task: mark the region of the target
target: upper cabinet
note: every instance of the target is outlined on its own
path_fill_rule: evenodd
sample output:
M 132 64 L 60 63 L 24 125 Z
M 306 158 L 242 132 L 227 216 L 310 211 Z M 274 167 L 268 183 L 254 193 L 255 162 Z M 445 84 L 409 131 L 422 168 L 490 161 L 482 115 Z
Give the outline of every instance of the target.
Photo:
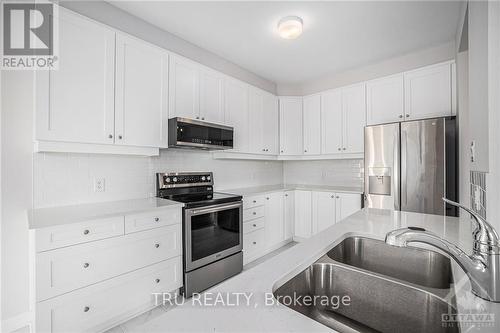
M 248 85 L 236 80 L 226 79 L 224 86 L 224 109 L 225 121 L 228 125 L 233 127 L 234 129 L 233 143 L 234 151 L 239 152 L 248 152 L 250 148 L 249 123 L 249 90 Z
M 364 132 L 366 107 L 365 100 L 365 88 L 364 84 L 358 84 L 347 87 L 333 90 L 321 94 L 321 144 L 323 154 L 356 153 L 362 153 L 364 150 Z
M 405 116 L 406 120 L 420 119 L 443 116 L 451 116 L 453 113 L 453 100 L 454 96 L 452 83 L 453 79 L 452 75 L 455 63 L 449 62 L 429 66 L 404 73 L 405 99 Z
M 251 131 L 249 131 L 250 141 L 249 139 L 250 153 L 276 155 L 278 148 L 278 102 L 277 97 L 254 87 L 249 87 L 249 124 Z
M 65 10 L 60 10 L 58 19 L 59 25 L 59 70 L 36 71 L 36 92 L 37 96 L 36 113 L 36 130 L 35 139 L 40 140 L 101 144 L 114 144 L 114 86 L 115 64 L 115 32 L 109 28 Z
M 379 124 L 402 121 L 404 117 L 404 97 L 403 72 L 395 75 L 369 81 L 366 84 L 366 104 L 367 124 L 370 125 Z
M 307 96 L 303 98 L 303 151 L 304 155 L 319 155 L 321 152 L 321 97 L 318 93 L 317 95 Z
M 198 64 L 181 57 L 172 55 L 170 59 L 170 72 L 169 79 L 170 83 L 169 98 L 170 117 L 181 117 L 193 119 L 200 119 L 199 112 L 200 112 L 199 95 L 199 86 L 200 80 Z
M 117 35 L 116 47 L 115 128 L 115 143 L 134 146 L 168 147 L 167 135 L 168 121 L 168 53 L 162 49 L 131 37 L 121 35 Z
M 223 77 L 220 73 L 204 68 L 200 70 L 199 78 L 200 82 L 199 89 L 200 96 L 199 107 L 199 116 L 201 120 L 217 123 L 224 123 L 223 85 Z
M 281 97 L 279 101 L 280 125 L 279 123 L 280 143 L 280 155 L 301 155 L 303 151 L 303 136 L 302 101 L 302 97 Z

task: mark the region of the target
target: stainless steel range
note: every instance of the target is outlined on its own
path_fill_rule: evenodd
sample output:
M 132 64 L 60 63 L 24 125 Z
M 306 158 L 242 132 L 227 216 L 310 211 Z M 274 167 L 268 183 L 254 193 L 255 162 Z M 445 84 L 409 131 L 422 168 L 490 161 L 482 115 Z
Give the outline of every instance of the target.
M 242 244 L 243 240 L 242 217 L 242 196 L 213 192 L 213 174 L 209 172 L 198 172 L 196 173 L 157 173 L 157 197 L 184 203 L 183 214 L 183 240 L 184 286 L 181 290 L 185 297 L 189 297 L 241 272 L 243 267 Z

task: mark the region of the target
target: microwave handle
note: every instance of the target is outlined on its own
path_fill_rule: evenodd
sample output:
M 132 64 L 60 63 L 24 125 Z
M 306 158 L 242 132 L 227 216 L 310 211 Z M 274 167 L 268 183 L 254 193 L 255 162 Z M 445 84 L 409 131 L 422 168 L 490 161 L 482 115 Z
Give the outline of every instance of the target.
M 239 208 L 242 207 L 242 202 L 240 201 L 236 203 L 227 204 L 215 205 L 199 209 L 193 208 L 195 209 L 188 209 L 188 212 L 189 210 L 191 216 L 205 214 L 214 212 L 224 210 L 235 208 Z

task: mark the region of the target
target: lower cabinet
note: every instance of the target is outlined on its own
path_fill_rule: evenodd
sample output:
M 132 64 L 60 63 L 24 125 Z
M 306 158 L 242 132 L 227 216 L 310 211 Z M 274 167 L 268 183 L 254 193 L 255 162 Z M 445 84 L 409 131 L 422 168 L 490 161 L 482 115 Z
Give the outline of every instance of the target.
M 178 206 L 133 215 L 121 216 L 30 230 L 30 265 L 31 279 L 34 283 L 33 288 L 36 332 L 99 332 L 104 331 L 160 304 L 163 298 L 159 295 L 157 304 L 154 293 L 175 293 L 182 285 L 182 267 L 181 218 L 182 207 Z M 48 237 L 57 241 L 47 242 Z
M 312 191 L 295 190 L 295 210 L 294 237 L 305 238 L 309 238 L 312 234 Z

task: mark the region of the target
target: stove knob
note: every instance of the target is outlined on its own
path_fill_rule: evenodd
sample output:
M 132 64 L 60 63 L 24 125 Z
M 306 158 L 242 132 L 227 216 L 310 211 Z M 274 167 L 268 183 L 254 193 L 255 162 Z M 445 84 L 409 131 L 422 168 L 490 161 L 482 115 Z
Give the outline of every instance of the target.
M 171 181 L 171 180 L 168 176 L 166 179 L 167 184 L 168 183 L 172 182 Z
M 207 176 L 207 181 L 210 181 L 211 179 L 211 177 L 209 176 Z
M 177 182 L 178 178 L 177 180 L 177 177 L 174 177 L 173 180 L 175 182 Z
M 203 175 L 201 178 L 202 181 L 205 181 L 206 179 L 205 175 L 204 177 Z

